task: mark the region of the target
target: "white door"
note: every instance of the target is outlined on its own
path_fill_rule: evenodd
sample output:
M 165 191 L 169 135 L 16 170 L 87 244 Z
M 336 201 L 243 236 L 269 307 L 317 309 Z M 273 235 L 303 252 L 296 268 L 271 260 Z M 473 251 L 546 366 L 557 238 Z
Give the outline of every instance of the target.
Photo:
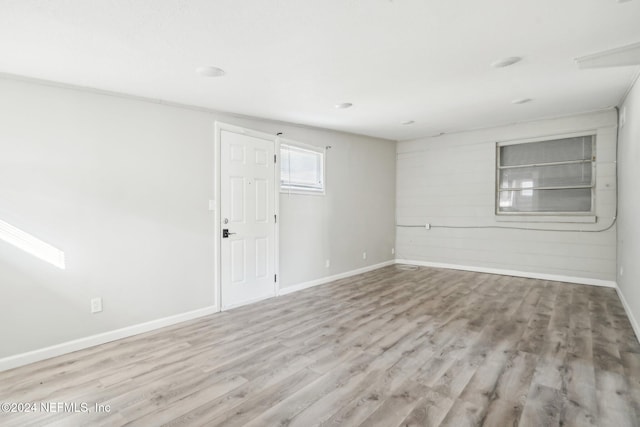
M 223 130 L 220 135 L 221 145 L 221 170 L 220 229 L 222 233 L 221 244 L 221 300 L 223 309 L 270 297 L 275 296 L 276 269 L 275 265 L 276 237 L 275 220 L 275 141 Z

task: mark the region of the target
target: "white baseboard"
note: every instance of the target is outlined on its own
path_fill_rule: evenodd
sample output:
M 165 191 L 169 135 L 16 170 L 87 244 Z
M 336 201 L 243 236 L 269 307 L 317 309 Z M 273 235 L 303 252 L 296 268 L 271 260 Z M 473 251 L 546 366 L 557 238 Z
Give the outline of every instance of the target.
M 471 266 L 444 263 L 421 261 L 414 260 L 396 259 L 396 263 L 401 264 L 406 264 L 449 269 L 461 270 L 511 276 L 538 279 L 555 281 L 606 287 L 617 288 L 615 281 L 578 277 L 531 272 L 526 272 L 514 270 L 500 269 Z
M 221 311 L 215 305 L 203 308 L 110 331 L 19 354 L 0 359 L 0 372 L 10 369 L 47 359 L 87 348 L 154 330 L 215 313 Z M 322 278 L 309 281 L 279 289 L 278 295 L 283 295 L 367 272 L 395 264 L 407 264 L 439 268 L 443 268 L 538 279 L 611 287 L 616 289 L 629 318 L 636 335 L 640 340 L 640 327 L 629 307 L 623 295 L 613 281 L 537 273 L 450 264 L 411 260 L 396 259 Z
M 640 325 L 635 317 L 622 292 L 619 287 L 615 288 L 620 299 L 633 329 L 637 339 L 640 343 Z
M 334 275 L 321 278 L 282 288 L 279 288 L 278 295 L 283 295 L 298 291 L 323 284 L 371 271 L 387 266 L 395 264 L 396 260 L 391 260 L 380 263 Z
M 218 307 L 212 306 L 207 307 L 187 312 L 130 326 L 70 341 L 44 348 L 28 352 L 7 357 L 0 359 L 0 372 L 17 367 L 73 352 L 120 339 L 143 333 L 215 313 L 219 311 Z
M 28 352 L 6 357 L 0 359 L 0 372 L 14 368 L 87 348 L 154 330 L 215 313 L 221 310 L 215 306 L 211 306 L 192 311 L 114 330 L 62 343 Z M 385 262 L 323 278 L 280 289 L 277 295 L 283 295 L 314 286 L 363 273 L 394 264 L 395 260 Z M 225 310 L 231 308 L 225 306 Z
M 270 298 L 272 298 L 278 296 L 274 294 L 272 295 L 268 295 L 257 298 L 226 306 L 222 306 L 220 311 L 225 311 L 230 310 L 244 306 L 253 304 Z

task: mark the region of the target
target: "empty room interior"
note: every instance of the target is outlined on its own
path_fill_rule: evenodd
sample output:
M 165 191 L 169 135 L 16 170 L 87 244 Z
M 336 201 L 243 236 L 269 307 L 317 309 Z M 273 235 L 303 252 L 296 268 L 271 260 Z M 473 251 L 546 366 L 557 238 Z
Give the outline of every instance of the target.
M 460 1 L 411 0 L 237 1 L 224 0 L 82 1 L 1 0 L 0 5 L 0 425 L 5 426 L 473 426 L 640 426 L 640 225 L 640 133 L 640 0 L 514 0 Z

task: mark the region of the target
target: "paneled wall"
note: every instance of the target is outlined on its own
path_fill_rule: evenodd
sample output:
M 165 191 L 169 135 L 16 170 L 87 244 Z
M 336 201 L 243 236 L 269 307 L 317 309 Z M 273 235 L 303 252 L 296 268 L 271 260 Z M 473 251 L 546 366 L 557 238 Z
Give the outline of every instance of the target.
M 608 110 L 589 114 L 444 135 L 401 142 L 397 145 L 397 192 L 396 216 L 398 225 L 422 225 L 429 223 L 435 226 L 431 229 L 396 227 L 397 259 L 447 264 L 463 267 L 505 270 L 608 281 L 615 281 L 616 261 L 616 224 L 601 232 L 588 232 L 605 229 L 613 223 L 616 207 L 616 110 Z M 596 155 L 596 223 L 534 222 L 528 218 L 520 217 L 513 221 L 503 220 L 495 215 L 496 161 L 496 143 L 579 132 L 592 130 L 596 133 L 597 148 Z M 549 229 L 558 231 L 538 231 L 529 228 Z M 454 228 L 438 228 L 446 225 Z

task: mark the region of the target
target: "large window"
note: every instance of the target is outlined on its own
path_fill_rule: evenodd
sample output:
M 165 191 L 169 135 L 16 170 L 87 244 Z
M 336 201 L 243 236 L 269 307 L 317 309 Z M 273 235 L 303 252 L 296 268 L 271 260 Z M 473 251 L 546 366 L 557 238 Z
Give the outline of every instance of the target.
M 281 189 L 286 191 L 303 192 L 307 192 L 323 194 L 325 189 L 324 182 L 324 149 L 304 148 L 297 146 L 285 144 L 280 144 L 281 174 Z
M 498 214 L 536 214 L 540 215 L 573 214 L 592 214 L 594 209 L 595 157 L 595 139 L 593 135 L 587 135 L 557 139 L 520 143 L 499 143 L 497 157 L 497 205 L 496 210 Z

